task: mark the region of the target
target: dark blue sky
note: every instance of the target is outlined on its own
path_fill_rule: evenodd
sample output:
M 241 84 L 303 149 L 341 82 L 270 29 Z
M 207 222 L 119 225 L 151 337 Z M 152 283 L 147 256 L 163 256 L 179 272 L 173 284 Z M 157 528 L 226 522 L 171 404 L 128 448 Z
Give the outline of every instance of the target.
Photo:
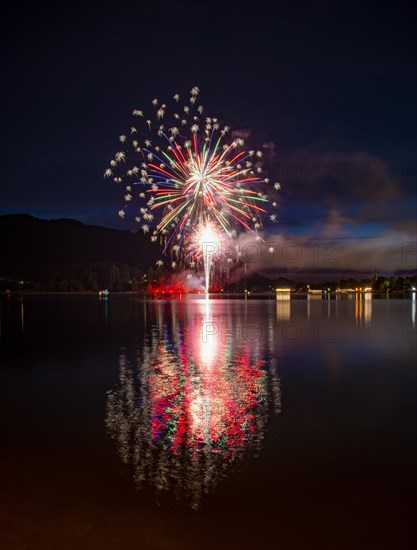
M 250 130 L 251 140 L 268 146 L 267 170 L 283 184 L 278 212 L 279 223 L 268 231 L 274 238 L 299 239 L 379 239 L 379 245 L 415 241 L 416 199 L 416 108 L 415 7 L 413 3 L 321 2 L 208 3 L 155 1 L 80 8 L 68 5 L 45 8 L 35 3 L 9 5 L 3 16 L 3 61 L 2 112 L 4 145 L 1 159 L 3 171 L 0 213 L 24 212 L 46 218 L 70 217 L 87 223 L 127 228 L 131 222 L 116 215 L 123 201 L 119 189 L 102 175 L 117 147 L 117 137 L 129 125 L 131 109 L 149 102 L 154 96 L 164 98 L 198 85 L 206 112 L 215 114 L 233 128 Z M 400 256 L 389 263 L 386 256 L 374 260 L 393 268 Z

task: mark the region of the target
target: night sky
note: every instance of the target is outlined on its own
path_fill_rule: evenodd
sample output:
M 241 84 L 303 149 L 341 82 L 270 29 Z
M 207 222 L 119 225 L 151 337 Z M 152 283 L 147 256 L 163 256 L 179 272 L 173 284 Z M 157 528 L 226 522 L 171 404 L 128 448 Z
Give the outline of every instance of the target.
M 28 213 L 45 219 L 72 218 L 89 224 L 134 229 L 134 220 L 117 217 L 124 197 L 113 181 L 103 179 L 103 173 L 118 147 L 117 137 L 129 127 L 132 109 L 148 105 L 153 97 L 169 100 L 175 92 L 186 95 L 193 86 L 199 86 L 206 113 L 249 135 L 249 140 L 264 148 L 268 175 L 282 184 L 277 224 L 266 227 L 267 238 L 277 243 L 296 242 L 304 251 L 297 268 L 347 274 L 352 271 L 369 275 L 375 268 L 389 272 L 415 270 L 415 255 L 403 260 L 403 243 L 416 243 L 416 14 L 413 2 L 378 3 L 352 2 L 220 2 L 157 1 L 78 8 L 68 4 L 46 9 L 38 4 L 10 3 L 3 11 L 2 42 L 3 58 L 2 115 L 3 124 L 2 173 L 0 213 Z M 313 263 L 312 242 L 323 248 L 329 243 L 337 245 L 337 264 Z M 277 273 L 293 266 L 275 263 L 271 270 Z

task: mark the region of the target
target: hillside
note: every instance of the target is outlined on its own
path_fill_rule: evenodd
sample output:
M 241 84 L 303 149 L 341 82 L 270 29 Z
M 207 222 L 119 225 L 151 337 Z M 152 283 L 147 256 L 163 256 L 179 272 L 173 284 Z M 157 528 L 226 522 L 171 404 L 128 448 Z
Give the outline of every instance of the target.
M 27 215 L 5 215 L 0 217 L 0 277 L 7 278 L 36 279 L 51 268 L 62 265 L 100 262 L 123 263 L 145 270 L 161 256 L 160 246 L 150 242 L 149 237 L 139 232 L 133 233 L 127 231 L 87 225 L 77 221 L 67 219 L 43 220 Z

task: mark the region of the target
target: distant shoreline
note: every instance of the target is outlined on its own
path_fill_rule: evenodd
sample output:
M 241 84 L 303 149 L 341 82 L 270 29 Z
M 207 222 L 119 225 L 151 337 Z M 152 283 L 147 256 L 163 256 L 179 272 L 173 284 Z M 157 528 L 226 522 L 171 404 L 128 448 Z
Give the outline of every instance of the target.
M 65 292 L 31 291 L 32 290 L 20 291 L 0 291 L 0 296 L 36 295 L 37 296 L 96 296 L 102 299 L 112 296 L 130 296 L 152 297 L 190 296 L 203 297 L 207 294 L 203 292 L 146 292 L 124 291 L 113 291 L 104 296 L 95 291 L 69 291 Z M 323 294 L 310 294 L 306 292 L 294 292 L 288 293 L 291 298 L 304 297 L 310 296 L 314 299 L 325 298 L 328 296 L 333 296 L 365 295 L 364 291 L 345 291 L 339 292 L 331 291 L 323 292 Z M 273 291 L 269 292 L 260 292 L 248 291 L 247 293 L 243 292 L 211 292 L 208 296 L 217 297 L 247 297 L 267 297 L 276 298 L 277 293 Z M 390 296 L 411 295 L 416 294 L 416 291 L 410 290 L 404 291 L 376 291 L 368 292 L 365 294 L 376 296 Z

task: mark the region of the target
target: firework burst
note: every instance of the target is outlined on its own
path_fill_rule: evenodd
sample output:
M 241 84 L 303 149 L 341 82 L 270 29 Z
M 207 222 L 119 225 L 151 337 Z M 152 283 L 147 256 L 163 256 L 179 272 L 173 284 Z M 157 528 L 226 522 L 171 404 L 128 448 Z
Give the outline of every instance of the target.
M 164 247 L 164 252 L 168 250 L 174 255 L 173 264 L 179 265 L 179 261 L 195 267 L 205 256 L 198 253 L 196 235 L 206 234 L 209 227 L 211 235 L 232 239 L 241 231 L 254 231 L 257 236 L 266 216 L 276 221 L 276 215 L 267 213 L 268 195 L 261 190 L 270 180 L 261 177 L 262 171 L 261 165 L 262 151 L 244 149 L 244 139 L 232 137 L 229 126 L 221 126 L 218 118 L 203 116 L 204 109 L 197 101 L 199 89 L 194 86 L 186 103 L 182 106 L 179 94 L 173 96 L 175 108 L 168 123 L 167 105 L 154 98 L 151 103 L 153 114 L 149 119 L 143 110 L 136 109 L 132 112 L 135 122 L 127 133 L 118 138 L 124 149 L 117 152 L 104 173 L 105 177 L 112 177 L 116 183 L 125 185 L 125 207 L 118 213 L 123 218 L 136 197 L 142 201 L 142 206 L 134 214 L 144 233 L 149 233 L 152 241 L 160 240 Z

